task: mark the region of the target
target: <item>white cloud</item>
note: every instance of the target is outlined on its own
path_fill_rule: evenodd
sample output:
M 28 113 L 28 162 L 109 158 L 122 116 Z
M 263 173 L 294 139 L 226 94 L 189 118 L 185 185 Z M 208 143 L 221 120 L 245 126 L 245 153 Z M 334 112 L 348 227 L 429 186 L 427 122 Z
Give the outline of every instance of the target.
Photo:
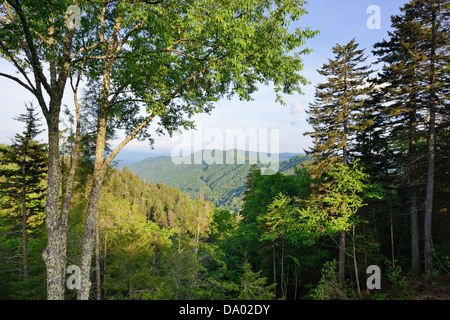
M 291 104 L 291 108 L 290 113 L 293 115 L 299 115 L 303 113 L 304 111 L 304 109 L 302 105 L 299 101 L 294 101 L 289 104 Z

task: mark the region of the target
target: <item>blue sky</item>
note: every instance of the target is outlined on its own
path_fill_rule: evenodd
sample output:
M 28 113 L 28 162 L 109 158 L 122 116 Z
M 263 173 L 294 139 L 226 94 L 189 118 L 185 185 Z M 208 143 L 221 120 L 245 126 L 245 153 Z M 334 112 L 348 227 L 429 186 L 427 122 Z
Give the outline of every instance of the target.
M 308 104 L 314 100 L 314 85 L 324 81 L 316 71 L 332 56 L 332 47 L 338 43 L 345 44 L 355 37 L 361 48 L 365 48 L 370 62 L 374 61 L 371 52 L 373 44 L 387 37 L 387 32 L 390 28 L 390 16 L 400 12 L 399 8 L 409 1 L 402 0 L 310 0 L 306 7 L 309 13 L 290 26 L 310 27 L 314 30 L 320 30 L 320 35 L 313 39 L 308 40 L 306 47 L 314 49 L 310 55 L 303 56 L 304 68 L 301 74 L 309 80 L 311 84 L 303 87 L 304 95 L 285 96 L 286 107 L 275 102 L 275 94 L 270 86 L 260 86 L 260 90 L 253 95 L 253 101 L 247 102 L 242 102 L 237 99 L 219 101 L 211 114 L 196 115 L 195 119 L 202 131 L 197 133 L 197 137 L 203 132 L 203 139 L 196 139 L 192 149 L 194 151 L 206 147 L 215 147 L 219 148 L 225 144 L 221 142 L 215 144 L 208 141 L 209 133 L 216 133 L 215 137 L 220 137 L 219 132 L 225 137 L 226 130 L 240 129 L 247 130 L 277 130 L 279 137 L 277 148 L 279 152 L 303 153 L 311 144 L 310 138 L 302 135 L 310 129 L 306 121 L 307 116 L 304 110 L 308 108 Z M 25 90 L 11 81 L 0 77 L 0 143 L 9 143 L 16 132 L 22 131 L 21 124 L 11 119 L 25 111 L 24 102 L 32 101 L 33 97 Z M 147 142 L 132 141 L 124 150 L 154 153 L 169 153 L 182 143 L 191 141 L 192 131 L 172 138 L 165 136 L 156 138 L 153 152 Z M 380 29 L 368 29 L 366 22 L 372 14 L 367 12 L 367 8 L 372 5 L 379 6 L 381 13 L 381 20 Z M 14 69 L 4 60 L 0 60 L 0 69 L 5 73 Z M 71 96 L 68 90 L 64 101 L 67 105 L 72 106 Z M 45 141 L 45 133 L 40 137 Z

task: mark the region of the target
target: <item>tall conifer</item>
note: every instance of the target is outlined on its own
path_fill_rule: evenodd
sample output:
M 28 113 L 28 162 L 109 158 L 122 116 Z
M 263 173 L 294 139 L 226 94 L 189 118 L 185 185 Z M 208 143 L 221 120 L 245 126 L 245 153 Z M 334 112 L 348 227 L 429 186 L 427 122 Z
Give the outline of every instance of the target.
M 445 123 L 445 111 L 448 101 L 449 30 L 448 15 L 449 0 L 418 0 L 412 1 L 401 8 L 401 14 L 391 18 L 393 31 L 389 33 L 389 39 L 375 44 L 374 54 L 380 56 L 379 61 L 384 63 L 383 70 L 379 78 L 380 83 L 386 84 L 383 94 L 384 113 L 389 117 L 389 135 L 391 142 L 398 147 L 397 153 L 399 164 L 405 163 L 403 172 L 409 188 L 409 208 L 411 223 L 411 261 L 412 271 L 416 274 L 421 273 L 419 243 L 418 204 L 418 189 L 421 182 L 419 175 L 420 166 L 426 163 L 420 160 L 427 158 L 427 175 L 425 206 L 424 244 L 425 272 L 432 272 L 431 255 L 431 223 L 434 183 L 436 132 L 437 123 Z M 428 147 L 427 156 L 420 152 L 418 142 L 428 140 Z M 403 147 L 406 140 L 407 148 Z
M 318 72 L 327 79 L 326 83 L 317 84 L 314 103 L 310 103 L 308 122 L 315 131 L 304 133 L 313 137 L 314 146 L 306 152 L 314 159 L 311 168 L 312 177 L 320 177 L 333 162 L 341 162 L 347 167 L 352 158 L 351 151 L 356 132 L 367 128 L 368 124 L 367 119 L 364 115 L 363 105 L 373 88 L 370 78 L 372 72 L 369 66 L 364 64 L 367 58 L 364 54 L 364 49 L 359 49 L 355 39 L 344 45 L 337 44 L 333 49 L 334 58 L 327 61 Z M 343 282 L 345 277 L 345 230 L 340 233 L 339 256 L 339 267 L 340 281 Z
M 46 170 L 46 152 L 45 145 L 34 139 L 41 133 L 39 121 L 32 105 L 26 107 L 27 112 L 14 119 L 25 123 L 25 128 L 22 134 L 16 134 L 11 146 L 0 150 L 3 154 L 2 160 L 3 164 L 1 168 L 0 173 L 4 178 L 0 183 L 0 189 L 7 200 L 5 204 L 13 212 L 12 217 L 20 217 L 22 232 L 22 254 L 23 260 L 22 273 L 25 278 L 28 277 L 28 251 L 27 247 L 28 239 L 28 231 L 29 220 L 31 216 L 35 216 L 44 211 L 43 201 L 45 188 L 42 184 Z

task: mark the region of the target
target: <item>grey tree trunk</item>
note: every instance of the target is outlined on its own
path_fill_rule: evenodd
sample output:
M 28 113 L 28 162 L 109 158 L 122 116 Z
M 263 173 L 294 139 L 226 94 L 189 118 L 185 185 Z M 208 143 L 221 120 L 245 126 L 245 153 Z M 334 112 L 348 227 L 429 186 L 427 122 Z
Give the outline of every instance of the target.
M 390 207 L 390 227 L 391 245 L 391 259 L 393 271 L 395 268 L 395 259 L 394 238 L 393 221 L 392 214 L 392 210 Z
M 425 205 L 424 236 L 424 263 L 425 274 L 433 274 L 432 251 L 432 215 L 433 205 L 434 183 L 435 157 L 435 136 L 436 114 L 436 109 L 435 105 L 437 104 L 436 93 L 436 65 L 435 67 L 436 53 L 436 11 L 432 10 L 431 44 L 430 59 L 430 82 L 431 92 L 429 105 L 429 125 L 428 148 L 428 160 L 427 183 L 427 189 Z
M 417 168 L 416 134 L 415 134 L 417 125 L 416 112 L 415 110 L 410 110 L 410 131 L 411 129 L 409 148 L 409 195 L 410 201 L 409 206 L 411 234 L 411 268 L 413 273 L 417 275 L 421 273 L 419 245 L 419 228 L 418 221 L 417 198 L 417 189 L 416 185 L 417 173 Z
M 101 300 L 101 282 L 100 263 L 100 235 L 99 228 L 100 230 L 99 219 L 99 213 L 97 209 L 96 222 L 96 235 L 95 239 L 96 245 L 96 296 L 97 300 Z
M 340 232 L 339 237 L 339 279 L 340 283 L 343 283 L 345 280 L 345 230 L 344 230 Z
M 274 294 L 274 295 L 276 299 L 276 289 L 277 285 L 276 278 L 276 255 L 275 244 L 274 242 L 272 246 L 273 248 L 273 272 Z
M 339 237 L 339 280 L 342 284 L 345 280 L 345 254 L 346 256 L 345 249 L 346 245 L 345 240 L 345 230 L 341 230 Z M 343 163 L 345 167 L 348 167 L 348 160 L 347 137 L 348 131 L 347 122 L 347 118 L 345 115 L 344 123 L 344 127 L 343 148 Z M 347 104 L 344 99 L 344 106 L 345 114 L 347 111 Z M 346 87 L 347 83 L 347 78 L 345 75 L 344 81 Z
M 355 241 L 355 225 L 353 225 L 352 243 L 353 245 L 353 257 L 355 272 L 356 282 L 357 286 L 358 298 L 361 299 L 361 292 L 359 280 L 359 276 L 358 271 L 356 254 Z
M 67 247 L 66 236 L 64 232 L 62 224 L 59 218 L 58 204 L 60 183 L 59 139 L 59 131 L 58 127 L 59 121 L 59 113 L 52 117 L 49 126 L 49 131 L 48 171 L 48 180 L 46 200 L 46 226 L 48 241 L 47 247 L 43 252 L 43 258 L 46 264 L 47 296 L 48 300 L 63 300 L 65 291 L 65 263 Z
M 432 274 L 433 270 L 432 255 L 432 246 L 431 244 L 432 240 L 432 236 L 431 232 L 432 228 L 432 215 L 434 183 L 434 164 L 435 160 L 434 141 L 435 137 L 434 132 L 435 112 L 433 110 L 430 114 L 430 130 L 428 156 L 428 169 L 427 186 L 427 190 L 425 208 L 424 233 L 424 260 L 425 274 Z
M 24 153 L 22 168 L 22 179 L 23 183 L 22 188 L 22 244 L 23 266 L 23 277 L 26 278 L 28 277 L 28 261 L 27 240 L 27 218 L 26 195 L 26 185 L 25 181 L 26 177 L 26 166 L 25 164 L 26 156 Z
M 89 197 L 86 215 L 85 226 L 80 267 L 80 288 L 77 295 L 77 300 L 88 300 L 91 285 L 90 278 L 90 273 L 91 263 L 94 246 L 96 224 L 96 220 L 99 203 L 100 194 L 107 164 L 104 158 L 106 139 L 106 135 L 108 116 L 108 110 L 110 106 L 108 98 L 110 87 L 110 81 L 112 66 L 115 60 L 111 59 L 107 59 L 104 66 L 101 93 L 100 109 L 98 115 L 98 124 L 96 142 L 96 147 L 94 168 L 92 184 Z M 110 43 L 110 53 L 113 48 Z
M 88 300 L 91 286 L 90 277 L 90 273 L 94 244 L 96 225 L 96 215 L 98 208 L 100 195 L 104 174 L 103 170 L 99 170 L 94 173 L 93 181 L 87 208 L 85 225 L 82 249 L 80 268 L 80 288 L 77 295 L 77 300 Z

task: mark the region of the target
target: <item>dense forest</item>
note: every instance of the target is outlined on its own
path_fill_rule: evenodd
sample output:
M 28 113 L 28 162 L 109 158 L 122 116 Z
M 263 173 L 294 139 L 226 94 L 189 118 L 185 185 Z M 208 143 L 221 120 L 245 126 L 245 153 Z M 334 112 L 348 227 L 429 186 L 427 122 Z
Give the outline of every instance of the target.
M 190 194 L 165 183 L 145 180 L 125 166 L 121 171 L 113 166 L 113 159 L 131 139 L 156 139 L 145 131 L 157 116 L 159 131 L 171 134 L 180 128 L 192 128 L 191 115 L 209 111 L 215 101 L 232 93 L 247 101 L 258 83 L 274 82 L 275 91 L 293 95 L 307 81 L 296 72 L 302 70 L 300 57 L 286 54 L 318 33 L 307 28 L 290 34 L 284 22 L 304 15 L 303 1 L 278 1 L 275 9 L 270 1 L 218 1 L 206 1 L 176 6 L 162 2 L 102 1 L 84 4 L 85 14 L 78 29 L 66 25 L 57 15 L 66 10 L 67 1 L 55 1 L 52 10 L 43 5 L 39 8 L 31 1 L 4 1 L 0 6 L 0 54 L 13 64 L 25 81 L 9 74 L 9 78 L 36 95 L 43 118 L 32 103 L 26 105 L 26 112 L 15 117 L 24 127 L 8 144 L 0 145 L 0 299 L 199 300 L 359 300 L 450 299 L 450 72 L 449 0 L 413 0 L 403 6 L 399 15 L 392 16 L 389 37 L 370 48 L 360 48 L 356 38 L 333 47 L 333 53 L 318 71 L 325 81 L 315 87 L 315 97 L 307 111 L 313 144 L 304 156 L 284 162 L 279 172 L 264 175 L 258 165 L 202 168 L 169 168 L 196 192 Z M 60 121 L 61 99 L 66 83 L 73 93 L 75 109 L 63 112 L 69 121 Z M 381 269 L 381 288 L 368 288 L 371 265 Z M 128 136 L 115 149 L 109 144 L 121 128 Z M 201 192 L 206 180 L 218 185 L 215 193 Z M 80 99 L 78 89 L 83 78 L 88 84 Z M 37 140 L 39 133 L 48 131 L 48 143 Z M 370 51 L 378 59 L 375 64 L 366 63 Z M 138 104 L 143 102 L 149 114 L 143 116 Z M 50 79 L 41 69 L 46 62 L 49 66 Z M 155 176 L 164 172 L 155 165 Z M 48 93 L 50 102 L 46 102 L 42 90 Z M 160 36 L 146 37 L 150 30 Z M 229 207 L 216 205 L 220 200 Z
M 228 210 L 236 213 L 240 211 L 243 203 L 242 199 L 245 188 L 246 177 L 253 163 L 258 163 L 257 159 L 259 159 L 258 153 L 246 153 L 242 150 L 214 151 L 223 155 L 224 159 L 223 164 L 211 163 L 191 164 L 190 158 L 198 157 L 202 159 L 203 154 L 211 152 L 207 150 L 202 150 L 191 155 L 186 163 L 178 164 L 173 162 L 170 156 L 164 156 L 149 158 L 133 164 L 129 168 L 132 172 L 137 173 L 143 179 L 149 182 L 154 183 L 162 182 L 166 184 L 179 189 L 184 193 L 192 198 L 196 198 L 203 196 L 205 200 L 212 202 L 218 208 Z M 304 155 L 280 155 L 277 166 L 280 173 L 294 174 L 294 168 L 309 158 Z M 235 161 L 230 164 L 226 164 L 226 154 L 233 153 Z M 251 157 L 255 159 L 250 161 Z

